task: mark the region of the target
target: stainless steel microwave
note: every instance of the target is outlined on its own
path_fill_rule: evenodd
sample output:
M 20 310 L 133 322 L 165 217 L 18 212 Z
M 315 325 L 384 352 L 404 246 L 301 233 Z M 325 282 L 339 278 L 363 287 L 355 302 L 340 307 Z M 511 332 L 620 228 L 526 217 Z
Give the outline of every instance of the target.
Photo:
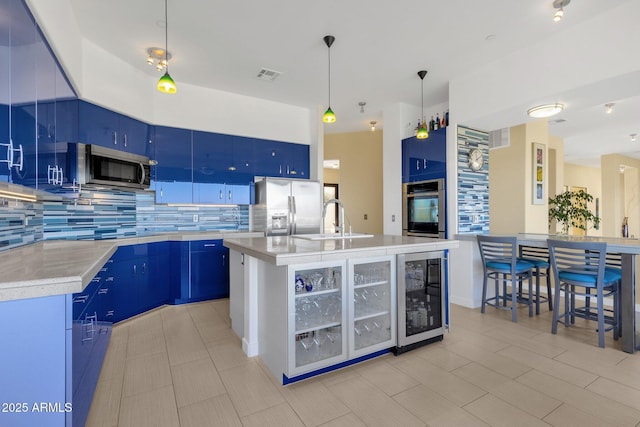
M 150 187 L 150 171 L 149 158 L 139 155 L 95 145 L 78 143 L 68 146 L 68 152 L 71 170 L 70 178 L 75 179 L 78 184 L 93 184 L 106 186 L 125 187 L 135 189 L 146 189 Z

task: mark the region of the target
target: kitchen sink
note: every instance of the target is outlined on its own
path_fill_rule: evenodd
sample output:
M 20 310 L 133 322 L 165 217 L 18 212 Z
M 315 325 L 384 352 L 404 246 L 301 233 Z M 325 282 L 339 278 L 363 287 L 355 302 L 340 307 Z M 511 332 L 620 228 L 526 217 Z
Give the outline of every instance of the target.
M 348 233 L 342 236 L 338 233 L 322 233 L 318 234 L 308 234 L 292 235 L 291 237 L 302 239 L 311 240 L 324 240 L 343 239 L 362 238 L 366 238 L 373 237 L 373 234 L 359 233 Z

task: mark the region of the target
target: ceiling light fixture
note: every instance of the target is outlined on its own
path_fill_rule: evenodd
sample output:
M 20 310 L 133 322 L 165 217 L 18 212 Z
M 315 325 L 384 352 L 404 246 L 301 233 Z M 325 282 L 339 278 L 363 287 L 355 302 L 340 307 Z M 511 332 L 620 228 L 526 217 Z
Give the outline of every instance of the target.
M 331 102 L 331 58 L 330 49 L 332 45 L 335 40 L 335 36 L 327 35 L 323 39 L 328 48 L 328 108 L 323 116 L 323 122 L 328 123 L 333 123 L 336 121 L 336 117 L 330 106 Z
M 167 4 L 167 0 L 165 0 L 165 38 L 164 63 L 166 67 L 164 75 L 159 80 L 157 85 L 157 89 L 161 92 L 169 94 L 173 94 L 177 92 L 177 88 L 175 82 L 171 77 L 169 73 L 168 66 L 168 21 Z
M 377 122 L 376 121 L 372 121 L 370 122 L 371 126 L 370 130 L 373 132 L 376 130 L 376 126 L 375 128 Z
M 615 104 L 613 103 L 608 103 L 606 104 L 605 105 L 605 111 L 607 114 L 611 114 L 613 110 L 613 108 Z
M 424 113 L 424 93 L 423 84 L 424 78 L 428 72 L 425 70 L 421 70 L 417 72 L 417 73 L 421 80 L 421 115 L 422 113 L 421 121 L 418 125 L 418 128 L 416 136 L 419 139 L 428 139 L 429 135 L 426 124 Z
M 564 109 L 564 105 L 559 103 L 555 103 L 553 104 L 547 104 L 533 107 L 527 110 L 527 114 L 531 117 L 536 118 L 544 118 L 552 116 L 559 113 Z
M 365 100 L 358 103 L 358 104 L 360 107 L 360 112 L 363 113 L 365 112 L 364 107 L 366 104 Z
M 634 133 L 630 134 L 630 136 L 631 142 L 635 142 L 637 138 L 637 134 L 635 133 Z
M 159 71 L 163 71 L 166 67 L 167 62 L 171 59 L 171 55 L 169 52 L 165 52 L 165 49 L 157 47 L 150 47 L 146 49 L 147 55 L 147 63 L 150 65 L 156 65 L 156 69 Z
M 557 9 L 553 17 L 553 21 L 555 22 L 559 22 L 563 19 L 564 13 L 564 12 L 563 8 L 567 6 L 570 2 L 572 0 L 554 0 L 553 2 L 553 6 L 556 10 Z

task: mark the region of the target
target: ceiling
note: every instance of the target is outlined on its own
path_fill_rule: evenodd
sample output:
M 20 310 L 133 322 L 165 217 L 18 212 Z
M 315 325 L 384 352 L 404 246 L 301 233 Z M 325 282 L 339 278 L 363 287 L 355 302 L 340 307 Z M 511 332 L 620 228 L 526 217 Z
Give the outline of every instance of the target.
M 328 33 L 337 37 L 331 49 L 331 104 L 338 122 L 324 127 L 326 132 L 333 133 L 369 130 L 369 121 L 376 120 L 378 130 L 384 127 L 383 106 L 399 102 L 420 106 L 420 80 L 416 73 L 423 68 L 429 71 L 424 81 L 424 108 L 448 102 L 448 82 L 476 66 L 493 61 L 541 40 L 553 37 L 602 13 L 604 8 L 602 0 L 575 0 L 568 5 L 562 22 L 554 24 L 552 0 L 401 0 L 397 1 L 363 0 L 327 0 L 315 2 L 295 0 L 241 1 L 168 0 L 168 42 L 173 58 L 170 62 L 170 71 L 177 84 L 188 83 L 304 107 L 317 111 L 326 108 L 328 93 L 328 50 L 322 39 Z M 629 141 L 629 133 L 640 133 L 640 77 L 628 76 L 614 84 L 610 82 L 585 93 L 573 93 L 571 107 L 553 119 L 566 119 L 561 123 L 551 122 L 550 132 L 565 139 L 565 161 L 597 167 L 603 147 L 602 140 L 613 141 L 606 148 L 640 157 L 640 144 L 637 150 Z M 164 2 L 160 0 L 71 0 L 72 9 L 83 36 L 146 73 L 160 75 L 146 61 L 146 48 L 164 45 Z M 279 71 L 281 75 L 273 81 L 263 81 L 256 78 L 261 67 Z M 616 104 L 613 114 L 604 115 L 603 97 Z M 607 8 L 611 9 L 633 0 L 606 0 Z M 358 102 L 366 102 L 363 114 Z

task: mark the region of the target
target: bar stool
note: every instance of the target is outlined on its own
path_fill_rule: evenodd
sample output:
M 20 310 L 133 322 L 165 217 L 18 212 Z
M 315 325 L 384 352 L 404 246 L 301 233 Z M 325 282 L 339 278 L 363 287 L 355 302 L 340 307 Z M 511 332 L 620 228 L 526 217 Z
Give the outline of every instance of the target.
M 485 306 L 489 305 L 497 308 L 511 310 L 513 322 L 517 322 L 517 303 L 526 303 L 529 308 L 529 317 L 533 316 L 532 280 L 533 264 L 527 261 L 518 260 L 516 255 L 517 241 L 516 236 L 498 236 L 478 235 L 477 240 L 484 269 L 481 312 L 485 314 Z M 529 282 L 529 298 L 519 297 L 518 289 L 526 278 Z M 495 296 L 487 298 L 488 279 L 495 279 Z M 507 292 L 507 282 L 511 282 L 511 293 Z M 499 281 L 502 280 L 502 295 L 500 295 Z M 511 298 L 511 304 L 507 306 L 507 298 Z M 501 306 L 499 300 L 503 301 Z
M 598 341 L 599 347 L 605 348 L 604 333 L 612 329 L 615 341 L 620 334 L 620 296 L 621 270 L 612 266 L 606 267 L 607 255 L 607 244 L 603 242 L 579 242 L 563 241 L 548 239 L 548 244 L 551 264 L 555 282 L 556 303 L 553 312 L 552 334 L 557 334 L 557 324 L 561 322 L 567 327 L 575 322 L 576 317 L 597 321 Z M 561 292 L 564 293 L 564 313 L 560 314 L 558 300 Z M 604 297 L 613 297 L 613 309 L 605 308 L 604 303 Z M 584 297 L 586 306 L 576 308 L 576 296 Z M 591 300 L 595 295 L 596 301 L 596 314 L 591 311 Z M 597 294 L 590 293 L 593 289 Z
M 548 249 L 528 246 L 520 246 L 518 260 L 530 262 L 534 267 L 533 274 L 536 278 L 535 291 L 536 316 L 540 313 L 540 302 L 547 302 L 550 312 L 553 308 L 550 274 L 549 267 L 550 269 Z M 541 278 L 546 278 L 547 293 L 545 297 L 540 295 L 540 284 Z

